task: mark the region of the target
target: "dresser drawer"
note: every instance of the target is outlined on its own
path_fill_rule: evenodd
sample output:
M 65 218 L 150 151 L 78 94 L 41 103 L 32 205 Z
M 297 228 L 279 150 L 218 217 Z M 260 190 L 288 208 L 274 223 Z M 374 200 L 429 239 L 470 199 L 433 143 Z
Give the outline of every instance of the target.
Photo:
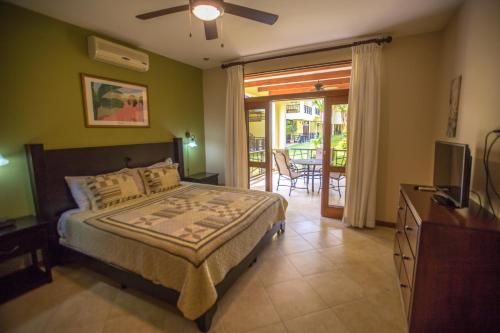
M 410 244 L 403 233 L 400 238 L 400 245 L 402 264 L 407 274 L 408 280 L 410 286 L 413 287 L 413 276 L 415 264 L 415 258 L 410 248 Z M 403 268 L 400 269 L 403 270 Z
M 4 260 L 18 256 L 27 253 L 31 251 L 45 246 L 47 237 L 46 230 L 42 228 L 36 232 L 26 232 L 15 236 L 17 237 L 11 237 L 4 240 L 0 243 L 0 260 Z
M 398 274 L 399 275 L 401 267 L 402 259 L 398 236 L 401 232 L 397 231 L 394 238 L 393 258 L 396 270 L 396 274 Z
M 419 226 L 416 221 L 411 211 L 409 209 L 406 215 L 404 231 L 408 239 L 410 246 L 412 252 L 414 256 L 417 256 L 417 244 L 418 240 Z
M 407 275 L 405 270 L 404 265 L 402 265 L 399 276 L 400 285 L 401 293 L 403 301 L 404 308 L 407 319 L 409 319 L 410 303 L 412 290 L 410 284 L 409 284 Z
M 400 195 L 399 199 L 397 216 L 398 220 L 399 220 L 404 223 L 406 215 L 407 210 L 407 206 L 404 198 L 403 195 Z M 404 225 L 401 225 L 401 229 L 403 226 Z

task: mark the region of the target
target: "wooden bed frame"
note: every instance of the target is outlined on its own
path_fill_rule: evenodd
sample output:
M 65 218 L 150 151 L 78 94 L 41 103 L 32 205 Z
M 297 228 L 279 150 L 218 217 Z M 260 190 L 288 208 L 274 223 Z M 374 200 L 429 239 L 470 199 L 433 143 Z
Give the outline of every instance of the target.
M 57 222 L 62 213 L 77 206 L 73 199 L 64 179 L 65 176 L 73 176 L 96 175 L 115 171 L 127 167 L 133 168 L 147 166 L 170 157 L 175 163 L 179 163 L 179 174 L 184 178 L 183 142 L 181 138 L 174 138 L 173 142 L 82 148 L 59 149 L 45 150 L 43 144 L 32 144 L 26 145 L 26 149 L 30 171 L 32 189 L 37 217 L 50 223 L 50 256 L 52 264 L 62 264 L 76 260 L 105 275 L 118 282 L 123 288 L 130 287 L 166 301 L 176 307 L 179 295 L 177 291 L 154 283 L 137 274 L 59 245 L 57 229 Z M 223 281 L 216 285 L 218 296 L 217 302 L 207 311 L 195 321 L 200 331 L 207 332 L 210 328 L 213 317 L 217 309 L 217 303 L 224 294 L 243 272 L 257 260 L 257 256 L 274 235 L 285 231 L 285 221 L 280 221 L 264 235 L 254 249 L 236 266 L 227 273 Z

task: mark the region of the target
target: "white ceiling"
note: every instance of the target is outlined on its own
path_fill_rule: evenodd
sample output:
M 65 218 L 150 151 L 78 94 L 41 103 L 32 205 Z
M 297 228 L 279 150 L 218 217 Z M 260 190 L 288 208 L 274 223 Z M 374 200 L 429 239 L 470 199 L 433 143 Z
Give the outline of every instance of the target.
M 205 41 L 203 24 L 193 16 L 192 32 L 194 37 L 189 38 L 189 19 L 186 11 L 146 21 L 136 20 L 135 15 L 154 10 L 187 4 L 188 0 L 12 0 L 8 0 L 13 3 L 75 25 L 80 26 L 129 43 L 136 46 L 200 68 L 209 68 L 214 67 L 225 61 L 255 54 L 379 33 L 389 33 L 394 36 L 407 35 L 438 30 L 445 25 L 454 10 L 463 0 L 229 0 L 229 2 L 271 12 L 280 16 L 275 25 L 270 26 L 230 15 L 223 15 L 222 39 L 210 41 Z M 219 47 L 222 40 L 225 48 Z M 219 38 L 222 31 L 219 25 Z M 209 61 L 202 60 L 209 56 Z

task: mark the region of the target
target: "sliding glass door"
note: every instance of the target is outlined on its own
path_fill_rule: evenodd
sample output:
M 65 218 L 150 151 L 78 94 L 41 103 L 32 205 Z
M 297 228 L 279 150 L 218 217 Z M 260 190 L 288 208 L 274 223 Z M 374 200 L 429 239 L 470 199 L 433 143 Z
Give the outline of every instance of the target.
M 343 218 L 343 210 L 345 202 L 346 186 L 347 181 L 346 176 L 347 148 L 347 112 L 348 94 L 345 95 L 325 97 L 323 136 L 323 154 L 322 177 L 323 188 L 321 200 L 321 215 L 327 217 L 339 219 Z
M 271 122 L 270 101 L 245 101 L 245 108 L 247 124 L 248 142 L 249 189 L 268 191 L 272 191 L 272 172 L 271 167 L 272 163 L 271 156 L 271 131 L 270 124 Z

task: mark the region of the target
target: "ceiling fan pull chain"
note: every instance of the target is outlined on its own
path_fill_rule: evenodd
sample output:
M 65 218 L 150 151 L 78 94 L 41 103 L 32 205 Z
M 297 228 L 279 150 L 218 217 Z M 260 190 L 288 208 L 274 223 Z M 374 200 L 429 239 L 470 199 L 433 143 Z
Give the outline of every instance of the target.
M 188 13 L 189 17 L 189 38 L 192 38 L 192 14 L 191 5 L 191 1 L 189 1 L 189 9 Z
M 220 26 L 221 38 L 221 42 L 220 47 L 223 48 L 224 48 L 223 37 L 224 36 L 223 33 L 223 17 L 221 17 L 220 20 Z

